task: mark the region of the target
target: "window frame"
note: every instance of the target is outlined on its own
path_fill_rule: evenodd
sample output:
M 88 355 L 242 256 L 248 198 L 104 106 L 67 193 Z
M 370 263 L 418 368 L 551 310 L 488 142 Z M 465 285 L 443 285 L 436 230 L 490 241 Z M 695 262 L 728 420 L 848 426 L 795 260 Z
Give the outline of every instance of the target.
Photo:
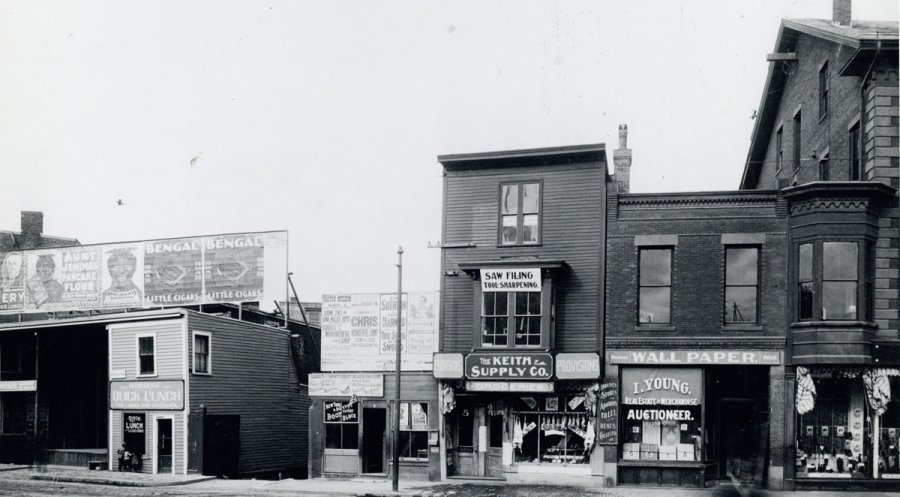
M 727 305 L 728 288 L 738 288 L 755 287 L 755 304 L 753 320 L 749 321 L 729 321 L 724 317 L 727 316 L 727 306 L 723 313 L 723 325 L 727 327 L 750 325 L 758 325 L 760 322 L 760 291 L 762 275 L 761 246 L 756 244 L 730 244 L 724 246 L 723 260 L 724 264 L 723 277 L 723 302 Z M 756 280 L 754 285 L 729 285 L 728 280 L 728 254 L 729 250 L 745 250 L 750 249 L 755 250 L 756 254 Z
M 793 141 L 792 145 L 793 157 L 793 172 L 798 173 L 801 168 L 802 142 L 802 109 L 798 108 L 795 112 L 792 119 L 793 129 Z
M 783 158 L 783 124 L 780 124 L 776 132 L 776 174 L 782 170 L 784 165 Z
M 655 326 L 653 325 L 671 326 L 673 323 L 673 309 L 672 302 L 673 296 L 674 266 L 675 246 L 662 246 L 648 245 L 638 247 L 637 260 L 637 301 L 636 318 L 637 326 L 642 327 Z M 668 285 L 646 285 L 642 284 L 641 275 L 641 265 L 642 253 L 650 251 L 667 251 L 669 254 L 669 280 Z M 668 305 L 668 321 L 642 321 L 642 307 L 641 290 L 644 288 L 669 288 Z
M 796 268 L 792 276 L 795 302 L 793 311 L 794 322 L 855 322 L 864 321 L 871 322 L 874 314 L 872 309 L 874 285 L 872 283 L 873 278 L 870 274 L 874 269 L 874 241 L 867 237 L 819 237 L 810 239 L 799 240 L 794 243 L 792 256 L 796 261 Z M 824 269 L 824 259 L 825 245 L 829 243 L 852 243 L 856 245 L 856 276 L 855 280 L 843 279 L 826 279 Z M 825 287 L 827 282 L 851 282 L 855 283 L 855 316 L 848 318 L 828 318 L 824 307 L 825 301 Z M 801 248 L 805 245 L 811 245 L 811 273 L 809 279 L 801 280 Z M 811 284 L 812 290 L 811 315 L 803 316 L 802 311 L 801 284 Z
M 857 118 L 848 128 L 848 138 L 849 176 L 850 181 L 861 181 L 863 175 L 862 166 L 860 122 Z
M 156 333 L 143 333 L 135 335 L 136 371 L 136 377 L 158 377 L 157 350 L 157 340 Z M 140 342 L 142 338 L 151 338 L 153 346 L 153 371 L 149 373 L 142 372 L 141 361 Z
M 532 180 L 512 181 L 507 181 L 499 183 L 498 198 L 498 219 L 497 242 L 497 247 L 526 246 L 538 246 L 542 244 L 543 205 L 543 197 L 544 187 L 543 180 L 539 179 Z M 504 187 L 517 186 L 517 201 L 515 217 L 516 219 L 516 241 L 509 243 L 504 242 L 503 233 L 503 224 L 504 218 L 513 216 L 513 214 L 504 214 L 503 209 L 503 197 Z M 524 208 L 523 195 L 525 186 L 536 184 L 538 188 L 537 213 L 525 213 Z M 537 223 L 536 230 L 537 232 L 536 241 L 532 242 L 528 242 L 524 241 L 524 216 L 537 214 Z
M 820 121 L 828 115 L 829 107 L 828 97 L 830 90 L 830 83 L 828 71 L 828 61 L 826 60 L 819 69 L 818 74 L 818 93 L 819 115 Z
M 322 404 L 323 438 L 323 447 L 326 453 L 347 453 L 344 451 L 351 451 L 356 452 L 360 450 L 361 442 L 360 438 L 361 406 L 359 401 L 352 406 L 355 412 L 356 421 L 345 421 L 341 420 L 333 421 L 328 420 L 326 414 L 327 405 L 331 402 L 337 402 L 343 405 L 348 404 L 350 401 L 325 399 Z M 338 425 L 341 435 L 341 448 L 328 447 L 328 437 L 327 433 L 329 425 Z M 345 425 L 355 425 L 355 435 L 345 439 L 345 432 L 350 430 L 345 430 Z M 344 440 L 353 440 L 356 447 L 345 447 Z
M 211 333 L 203 331 L 192 331 L 191 364 L 191 373 L 197 375 L 212 375 L 212 360 Z M 206 371 L 199 371 L 197 368 L 197 339 L 203 336 L 206 340 Z
M 425 447 L 426 453 L 424 458 L 399 455 L 399 461 L 428 461 L 428 440 L 430 428 L 430 416 L 429 412 L 431 409 L 430 403 L 424 400 L 402 400 L 400 403 L 400 412 L 402 413 L 404 403 L 407 407 L 407 426 L 402 425 L 402 415 L 401 418 L 401 423 L 399 427 L 400 432 L 397 437 L 402 438 L 403 432 L 412 433 L 424 433 Z M 413 429 L 411 411 L 413 404 L 420 404 L 424 406 L 426 419 L 424 429 Z M 398 454 L 402 454 L 403 446 L 401 443 Z
M 541 325 L 540 343 L 536 345 L 517 345 L 515 338 L 515 293 L 539 293 L 537 292 L 488 292 L 492 293 L 505 293 L 507 297 L 507 311 L 506 315 L 507 323 L 506 345 L 493 345 L 484 343 L 483 339 L 484 335 L 483 319 L 487 317 L 492 318 L 496 315 L 484 315 L 484 294 L 482 290 L 480 280 L 475 280 L 474 303 L 474 318 L 473 349 L 499 350 L 522 349 L 534 350 L 549 349 L 553 347 L 552 330 L 551 326 L 554 304 L 552 278 L 545 275 L 542 270 L 541 285 L 541 310 L 540 321 Z

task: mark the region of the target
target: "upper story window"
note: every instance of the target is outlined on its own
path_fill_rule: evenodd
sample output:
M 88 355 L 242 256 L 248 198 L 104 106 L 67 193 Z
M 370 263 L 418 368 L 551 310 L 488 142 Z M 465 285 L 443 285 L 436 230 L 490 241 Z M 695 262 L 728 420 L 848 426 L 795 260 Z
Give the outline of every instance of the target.
M 482 327 L 481 346 L 533 346 L 538 347 L 542 345 L 544 333 L 543 319 L 545 315 L 542 302 L 543 292 L 482 292 Z
M 828 73 L 828 63 L 825 61 L 819 72 L 819 118 L 822 119 L 828 112 L 828 95 L 830 88 Z
M 798 110 L 793 117 L 793 169 L 795 173 L 799 171 L 801 166 L 801 150 L 802 152 L 801 141 L 802 115 L 801 110 Z
M 156 375 L 156 363 L 155 359 L 156 355 L 155 339 L 155 335 L 137 335 L 138 359 L 138 375 Z
M 861 273 L 860 243 L 853 241 L 817 241 L 809 243 L 803 243 L 798 246 L 798 318 L 802 320 L 856 320 L 860 318 L 859 307 L 860 303 L 865 301 L 863 293 L 869 293 L 868 285 L 860 285 Z M 868 318 L 869 308 L 864 315 Z
M 533 182 L 507 183 L 501 184 L 500 213 L 500 245 L 517 245 L 536 244 L 540 243 L 540 230 L 541 182 L 535 181 Z
M 725 324 L 755 323 L 758 321 L 759 255 L 759 248 L 735 246 L 725 248 L 725 297 L 724 320 Z
M 783 126 L 779 126 L 779 127 L 776 133 L 776 171 L 780 171 L 783 166 Z
M 666 324 L 671 323 L 672 248 L 640 248 L 639 253 L 639 324 L 646 324 L 657 323 Z
M 211 372 L 210 363 L 210 354 L 211 356 L 210 345 L 211 338 L 208 333 L 194 332 L 193 355 L 193 372 L 196 374 L 208 374 Z
M 825 152 L 820 156 L 818 165 L 819 169 L 818 174 L 820 181 L 827 181 L 830 179 L 829 152 Z
M 850 168 L 849 177 L 851 181 L 857 181 L 862 179 L 860 145 L 860 132 L 859 121 L 855 121 L 857 122 L 849 129 L 848 144 Z

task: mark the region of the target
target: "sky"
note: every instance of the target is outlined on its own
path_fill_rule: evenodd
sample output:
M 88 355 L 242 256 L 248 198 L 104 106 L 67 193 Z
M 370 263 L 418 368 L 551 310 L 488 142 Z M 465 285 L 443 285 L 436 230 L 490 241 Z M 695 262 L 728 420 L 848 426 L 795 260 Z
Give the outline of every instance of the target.
M 738 187 L 767 70 L 781 18 L 831 18 L 831 0 L 723 0 L 467 1 L 48 1 L 0 1 L 0 230 L 19 231 L 21 210 L 43 211 L 45 234 L 75 238 L 86 244 L 282 229 L 289 232 L 289 268 L 302 301 L 319 301 L 323 293 L 396 292 L 398 248 L 403 247 L 403 290 L 439 290 L 440 250 L 427 247 L 441 241 L 442 173 L 437 155 L 598 143 L 606 143 L 609 156 L 618 143 L 618 124 L 628 124 L 632 153 L 631 192 L 732 190 Z M 898 20 L 895 0 L 854 0 L 852 19 Z

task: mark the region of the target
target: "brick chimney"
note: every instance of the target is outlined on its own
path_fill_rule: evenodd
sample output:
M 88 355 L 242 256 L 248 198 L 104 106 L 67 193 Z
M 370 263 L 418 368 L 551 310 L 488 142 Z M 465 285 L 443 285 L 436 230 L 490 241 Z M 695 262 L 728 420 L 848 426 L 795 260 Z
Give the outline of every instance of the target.
M 30 211 L 21 211 L 21 239 L 19 244 L 19 248 L 28 249 L 39 247 L 43 230 L 43 216 L 42 212 Z
M 840 26 L 851 26 L 851 0 L 833 0 L 833 23 Z
M 614 179 L 619 193 L 629 193 L 630 189 L 630 169 L 632 161 L 632 151 L 627 148 L 627 137 L 628 131 L 626 123 L 619 125 L 619 145 L 617 149 L 613 151 L 614 171 Z

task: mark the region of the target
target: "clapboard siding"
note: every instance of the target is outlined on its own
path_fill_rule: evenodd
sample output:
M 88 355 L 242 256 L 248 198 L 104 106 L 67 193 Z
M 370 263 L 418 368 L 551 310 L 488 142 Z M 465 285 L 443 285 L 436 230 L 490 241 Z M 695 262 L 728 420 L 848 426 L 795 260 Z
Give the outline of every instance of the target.
M 155 336 L 156 352 L 156 379 L 183 379 L 184 366 L 183 361 L 183 319 L 109 325 L 110 335 L 110 371 L 124 371 L 126 380 L 144 379 L 144 377 L 138 378 L 137 336 L 151 334 Z
M 518 257 L 534 257 L 563 260 L 571 267 L 571 272 L 556 277 L 553 282 L 556 300 L 555 351 L 600 350 L 601 272 L 604 212 L 606 197 L 606 177 L 605 162 L 571 164 L 455 170 L 446 171 L 444 183 L 444 223 L 442 237 L 445 247 L 442 251 L 442 272 L 458 271 L 460 263 Z M 543 184 L 541 214 L 541 246 L 498 247 L 500 183 L 539 180 Z M 441 350 L 449 352 L 464 352 L 472 350 L 475 319 L 480 310 L 475 308 L 473 295 L 479 283 L 459 271 L 458 276 L 444 276 L 442 288 L 442 323 Z M 459 244 L 474 244 L 474 247 L 452 248 Z
M 190 410 L 195 413 L 202 403 L 209 414 L 240 415 L 241 445 L 239 469 L 241 473 L 275 471 L 305 466 L 308 412 L 302 407 L 300 389 L 291 357 L 289 331 L 230 319 L 190 312 L 188 316 L 189 332 L 198 331 L 210 333 L 211 375 L 190 375 Z M 189 343 L 188 357 L 192 356 L 193 339 Z
M 112 431 L 109 467 L 113 470 L 117 469 L 118 458 L 117 451 L 122 444 L 123 436 L 123 417 L 125 412 L 137 412 L 146 414 L 145 421 L 145 447 L 136 449 L 142 452 L 142 464 L 139 472 L 149 474 L 154 473 L 153 460 L 155 450 L 156 430 L 156 419 L 161 416 L 171 417 L 173 421 L 173 465 L 174 473 L 184 474 L 185 454 L 185 429 L 182 411 L 151 411 L 129 410 L 127 411 L 111 411 L 111 420 Z

